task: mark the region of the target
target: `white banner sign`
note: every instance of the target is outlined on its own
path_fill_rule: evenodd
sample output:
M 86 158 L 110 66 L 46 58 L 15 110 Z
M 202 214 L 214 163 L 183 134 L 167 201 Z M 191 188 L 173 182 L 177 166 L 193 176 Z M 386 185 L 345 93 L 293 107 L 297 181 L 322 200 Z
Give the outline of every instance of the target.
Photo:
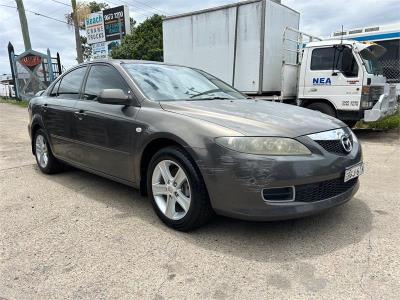
M 102 43 L 97 43 L 92 45 L 92 53 L 91 58 L 94 59 L 104 59 L 108 58 L 108 43 L 106 42 L 100 42 Z
M 105 34 L 103 18 L 103 13 L 101 12 L 97 12 L 99 13 L 94 13 L 90 14 L 88 18 L 85 21 L 86 30 L 87 38 L 87 43 L 91 45 L 92 44 L 103 42 L 107 39 L 105 39 Z

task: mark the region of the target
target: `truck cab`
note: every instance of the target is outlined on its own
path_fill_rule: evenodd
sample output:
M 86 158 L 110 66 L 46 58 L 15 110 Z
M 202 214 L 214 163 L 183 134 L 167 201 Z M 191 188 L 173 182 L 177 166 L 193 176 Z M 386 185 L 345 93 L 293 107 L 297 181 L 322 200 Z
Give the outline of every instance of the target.
M 323 112 L 336 117 L 351 125 L 362 119 L 367 122 L 376 121 L 395 112 L 396 96 L 395 86 L 390 86 L 383 75 L 382 68 L 377 58 L 385 52 L 385 48 L 373 43 L 358 42 L 353 40 L 326 40 L 307 43 L 303 50 L 298 79 L 298 105 Z

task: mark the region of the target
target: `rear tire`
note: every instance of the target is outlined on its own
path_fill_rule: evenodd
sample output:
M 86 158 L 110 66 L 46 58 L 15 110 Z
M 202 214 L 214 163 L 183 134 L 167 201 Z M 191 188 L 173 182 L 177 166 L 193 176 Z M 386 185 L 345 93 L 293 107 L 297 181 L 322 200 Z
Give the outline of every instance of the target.
M 62 163 L 54 157 L 52 153 L 51 148 L 49 144 L 47 136 L 43 129 L 36 130 L 34 137 L 34 151 L 37 164 L 39 168 L 43 173 L 48 174 L 52 174 L 60 172 L 63 168 Z
M 309 109 L 314 110 L 315 110 L 333 117 L 336 117 L 336 111 L 329 105 L 325 103 L 321 102 L 315 102 L 317 103 L 312 103 L 306 107 Z
M 212 217 L 214 213 L 210 203 L 207 190 L 204 182 L 195 164 L 189 155 L 179 147 L 167 147 L 157 152 L 152 158 L 149 164 L 147 175 L 147 187 L 149 199 L 152 203 L 154 209 L 159 218 L 168 226 L 179 231 L 189 231 L 197 228 L 207 223 Z M 181 194 L 186 201 L 181 205 L 182 201 Z M 182 176 L 177 176 L 179 171 Z M 153 193 L 157 193 L 155 197 Z M 185 190 L 185 195 L 182 194 Z M 178 177 L 182 178 L 180 181 Z

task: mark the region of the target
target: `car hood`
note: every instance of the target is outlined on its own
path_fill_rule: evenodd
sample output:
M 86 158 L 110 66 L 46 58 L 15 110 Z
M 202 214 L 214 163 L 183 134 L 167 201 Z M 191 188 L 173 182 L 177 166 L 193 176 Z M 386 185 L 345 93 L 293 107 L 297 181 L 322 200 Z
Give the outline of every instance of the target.
M 345 127 L 346 125 L 340 121 L 334 118 L 318 112 L 296 106 L 262 100 L 203 100 L 199 101 L 170 101 L 160 102 L 161 107 L 167 111 L 181 114 L 206 121 L 211 122 L 236 131 L 244 135 L 251 136 L 271 136 L 294 137 Z

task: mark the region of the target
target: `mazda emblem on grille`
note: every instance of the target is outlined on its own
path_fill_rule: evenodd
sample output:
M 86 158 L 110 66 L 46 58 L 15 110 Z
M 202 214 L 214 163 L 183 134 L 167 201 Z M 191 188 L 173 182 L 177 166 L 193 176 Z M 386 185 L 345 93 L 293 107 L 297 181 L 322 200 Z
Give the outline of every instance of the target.
M 344 150 L 348 153 L 350 153 L 351 152 L 353 147 L 352 142 L 349 136 L 350 135 L 344 134 L 340 137 L 340 140 Z

